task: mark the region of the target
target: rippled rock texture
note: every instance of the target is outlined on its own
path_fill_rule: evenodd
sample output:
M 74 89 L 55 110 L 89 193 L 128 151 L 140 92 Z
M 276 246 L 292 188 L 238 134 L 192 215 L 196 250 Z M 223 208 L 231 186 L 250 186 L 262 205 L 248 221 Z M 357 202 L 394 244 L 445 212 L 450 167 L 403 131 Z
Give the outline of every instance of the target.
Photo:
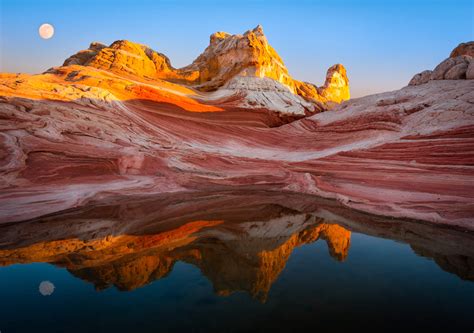
M 66 65 L 39 75 L 0 74 L 0 223 L 8 223 L 30 219 L 84 205 L 142 195 L 158 195 L 204 191 L 259 190 L 316 195 L 337 200 L 347 207 L 375 214 L 403 218 L 411 218 L 470 230 L 474 230 L 474 81 L 466 79 L 448 80 L 444 78 L 406 87 L 400 90 L 346 101 L 331 110 L 313 115 L 307 109 L 318 104 L 322 111 L 328 105 L 311 99 L 309 91 L 317 88 L 295 84 L 295 89 L 306 93 L 293 93 L 286 79 L 276 80 L 269 74 L 235 75 L 216 91 L 206 92 L 168 77 L 154 77 L 133 73 L 133 68 L 153 72 L 160 68 L 170 68 L 169 61 L 145 47 L 120 41 L 109 47 L 94 43 L 90 50 L 76 55 L 66 61 Z M 228 61 L 224 45 L 245 44 L 243 40 L 256 38 L 260 43 L 263 35 L 260 28 L 242 35 L 218 34 L 211 38 L 211 45 L 205 53 L 221 54 Z M 340 90 L 347 78 L 341 66 L 331 68 L 324 88 Z M 126 58 L 135 53 L 146 54 L 151 63 L 142 63 L 139 57 L 132 57 L 137 63 Z M 106 52 L 113 61 L 99 66 L 99 53 Z M 218 69 L 213 78 L 225 75 Z M 275 57 L 268 66 L 276 68 Z M 208 63 L 202 59 L 197 64 Z

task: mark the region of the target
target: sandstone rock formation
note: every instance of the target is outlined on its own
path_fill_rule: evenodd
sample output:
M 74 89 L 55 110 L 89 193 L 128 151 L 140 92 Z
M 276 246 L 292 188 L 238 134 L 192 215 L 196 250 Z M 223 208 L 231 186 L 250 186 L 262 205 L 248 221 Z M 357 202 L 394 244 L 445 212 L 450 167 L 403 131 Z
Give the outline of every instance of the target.
M 349 84 L 345 68 L 340 63 L 332 66 L 328 69 L 325 82 L 323 86 L 319 87 L 307 82 L 294 81 L 296 86 L 297 94 L 316 103 L 322 103 L 320 109 L 323 110 L 335 103 L 340 103 L 350 98 Z
M 80 51 L 65 60 L 63 66 L 76 65 L 89 66 L 114 72 L 120 74 L 128 74 L 148 78 L 166 77 L 168 75 L 173 76 L 174 70 L 171 66 L 169 59 L 165 56 L 143 45 L 124 40 L 120 40 L 115 42 L 108 46 L 96 42 L 92 43 L 87 50 Z
M 326 84 L 321 88 L 292 81 L 304 98 L 291 92 L 291 82 L 282 77 L 281 81 L 266 77 L 235 75 L 214 92 L 202 92 L 167 78 L 136 76 L 136 70 L 153 72 L 159 66 L 177 74 L 159 54 L 154 55 L 145 47 L 118 42 L 111 49 L 95 43 L 89 51 L 74 58 L 77 63 L 53 69 L 40 75 L 0 74 L 0 156 L 0 223 L 9 223 L 25 220 L 100 201 L 138 195 L 151 195 L 198 191 L 255 190 L 301 193 L 334 199 L 351 208 L 375 214 L 416 219 L 473 230 L 474 192 L 472 161 L 474 153 L 473 80 L 457 79 L 447 80 L 445 76 L 456 78 L 464 70 L 468 55 L 459 55 L 432 73 L 443 71 L 443 79 L 429 80 L 426 84 L 410 85 L 400 90 L 342 102 L 332 111 L 319 113 L 299 120 L 289 117 L 306 115 L 310 106 L 324 108 L 326 101 L 315 103 L 310 96 L 332 90 L 343 96 L 346 78 L 340 65 L 330 69 Z M 242 36 L 232 36 L 222 33 L 215 35 L 205 55 L 215 52 L 228 62 L 224 45 L 264 45 L 261 28 Z M 252 74 L 263 64 L 274 71 L 283 71 L 274 58 L 253 64 Z M 199 73 L 200 63 L 208 63 L 203 57 L 189 72 Z M 227 72 L 219 69 L 211 77 L 227 78 Z M 95 66 L 77 65 L 85 58 Z M 251 47 L 242 47 L 246 58 Z M 268 104 L 281 113 L 270 112 Z M 142 61 L 145 54 L 150 62 Z M 128 64 L 123 69 L 118 63 Z
M 190 65 L 181 69 L 184 72 L 195 72 L 199 73 L 198 84 L 198 88 L 205 90 L 215 90 L 223 85 L 236 75 L 261 78 L 266 77 L 276 80 L 288 88 L 291 92 L 295 93 L 295 89 L 293 81 L 288 72 L 282 60 L 276 52 L 269 44 L 263 32 L 263 28 L 259 25 L 255 29 L 247 31 L 242 35 L 233 35 L 223 32 L 218 32 L 210 36 L 210 44 L 202 54 Z
M 250 96 L 237 105 L 249 108 L 255 107 L 266 108 L 276 111 L 303 115 L 308 112 L 312 113 L 325 110 L 332 106 L 332 102 L 339 103 L 350 98 L 348 78 L 344 67 L 340 64 L 332 66 L 328 71 L 325 84 L 319 88 L 311 84 L 297 81 L 291 77 L 281 58 L 268 42 L 262 28 L 259 24 L 255 29 L 248 31 L 242 35 L 233 35 L 223 32 L 218 32 L 211 35 L 209 47 L 188 66 L 178 69 L 173 68 L 168 58 L 144 45 L 122 40 L 114 42 L 108 47 L 99 43 L 92 43 L 88 50 L 81 51 L 66 60 L 62 66 L 78 65 L 95 67 L 123 75 L 129 75 L 149 79 L 162 79 L 188 85 L 201 91 L 215 91 L 222 87 L 224 90 L 219 93 L 220 98 L 227 96 L 226 100 L 235 100 L 244 89 Z M 286 95 L 283 103 L 277 95 Z M 280 106 L 285 104 L 289 106 L 285 109 Z M 260 94 L 261 90 L 271 94 Z
M 458 56 L 465 55 L 469 56 L 474 57 L 474 42 L 472 41 L 468 42 L 459 44 L 452 52 L 451 51 L 450 58 L 454 58 Z
M 431 80 L 451 80 L 470 79 L 474 79 L 474 42 L 469 42 L 467 43 L 462 43 L 452 51 L 450 57 L 441 62 L 433 71 L 427 70 L 417 74 L 410 80 L 409 85 L 417 85 L 426 83 Z

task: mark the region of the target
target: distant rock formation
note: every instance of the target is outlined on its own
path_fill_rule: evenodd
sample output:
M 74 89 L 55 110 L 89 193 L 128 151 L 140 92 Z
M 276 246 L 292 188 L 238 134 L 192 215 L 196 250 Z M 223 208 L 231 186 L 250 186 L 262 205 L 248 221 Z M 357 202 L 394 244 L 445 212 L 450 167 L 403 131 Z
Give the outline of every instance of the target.
M 317 87 L 311 83 L 295 81 L 298 94 L 307 98 L 328 103 L 333 102 L 340 103 L 346 100 L 350 99 L 349 81 L 347 75 L 345 67 L 341 64 L 337 64 L 332 66 L 328 69 L 325 82 L 322 87 Z
M 432 80 L 451 80 L 470 79 L 474 79 L 474 42 L 470 42 L 466 43 L 462 43 L 459 45 L 451 52 L 450 57 L 441 62 L 434 70 L 426 70 L 417 74 L 410 80 L 409 85 L 417 85 L 424 84 Z
M 77 65 L 94 67 L 120 74 L 130 75 L 147 78 L 173 78 L 177 77 L 176 70 L 172 67 L 169 59 L 164 55 L 155 51 L 144 45 L 124 40 L 119 40 L 114 42 L 109 46 L 96 42 L 90 44 L 89 49 L 78 52 L 65 60 L 63 66 Z
M 255 92 L 243 105 L 247 107 L 252 107 L 252 103 L 260 107 L 269 107 L 274 110 L 278 110 L 281 105 L 289 104 L 290 108 L 286 111 L 290 113 L 298 113 L 322 111 L 327 109 L 334 103 L 339 103 L 350 98 L 348 78 L 344 66 L 340 64 L 336 64 L 329 69 L 323 87 L 318 87 L 309 83 L 296 81 L 290 75 L 281 58 L 268 42 L 260 25 L 254 29 L 248 31 L 241 35 L 232 35 L 225 32 L 217 32 L 211 35 L 209 47 L 188 66 L 178 69 L 172 67 L 170 61 L 166 56 L 151 49 L 147 46 L 123 40 L 114 42 L 108 47 L 99 43 L 92 43 L 87 50 L 81 51 L 70 57 L 64 62 L 63 66 L 75 65 L 90 66 L 124 75 L 131 75 L 151 79 L 163 79 L 185 84 L 201 91 L 215 91 L 223 87 L 228 95 L 233 95 L 243 87 L 247 91 L 255 91 L 258 96 L 260 91 L 272 91 L 278 93 L 283 93 L 288 96 L 283 103 L 278 99 L 259 96 L 255 97 Z M 275 83 L 263 80 L 264 78 L 273 80 Z
M 190 65 L 181 69 L 184 72 L 197 72 L 199 76 L 197 88 L 204 90 L 215 90 L 222 86 L 236 75 L 248 77 L 256 77 L 260 78 L 267 77 L 276 80 L 288 88 L 292 93 L 296 92 L 293 80 L 290 76 L 282 60 L 274 49 L 269 44 L 266 37 L 263 32 L 263 28 L 259 25 L 255 29 L 247 31 L 242 35 L 233 35 L 223 32 L 218 32 L 210 36 L 210 44 L 198 58 Z

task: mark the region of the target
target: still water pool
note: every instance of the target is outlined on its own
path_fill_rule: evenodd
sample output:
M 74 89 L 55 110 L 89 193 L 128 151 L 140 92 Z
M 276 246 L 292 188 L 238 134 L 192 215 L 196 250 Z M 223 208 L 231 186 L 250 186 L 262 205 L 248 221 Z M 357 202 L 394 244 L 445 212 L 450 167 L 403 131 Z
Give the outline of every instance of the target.
M 473 235 L 464 232 L 442 229 L 409 221 L 386 220 L 346 211 L 330 205 L 299 209 L 274 203 L 274 197 L 269 204 L 255 201 L 244 207 L 218 205 L 197 211 L 188 208 L 188 202 L 162 207 L 155 213 L 157 206 L 151 203 L 127 203 L 126 207 L 100 207 L 1 228 L 0 271 L 0 329 L 1 333 L 20 332 L 274 332 L 316 331 L 326 332 L 379 331 L 473 332 L 474 328 L 474 274 Z

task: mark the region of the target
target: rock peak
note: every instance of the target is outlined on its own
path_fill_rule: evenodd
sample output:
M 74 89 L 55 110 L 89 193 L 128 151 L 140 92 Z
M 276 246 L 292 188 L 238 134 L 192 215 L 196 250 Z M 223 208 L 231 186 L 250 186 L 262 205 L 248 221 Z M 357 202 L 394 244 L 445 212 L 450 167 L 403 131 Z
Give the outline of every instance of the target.
M 265 36 L 264 33 L 262 25 L 258 24 L 254 29 L 250 30 L 249 30 L 243 35 L 247 35 L 251 33 L 252 33 L 258 36 Z
M 349 83 L 349 80 L 347 76 L 347 72 L 345 68 L 342 64 L 336 64 L 332 66 L 327 70 L 325 85 L 324 83 L 324 87 L 333 86 L 344 87 L 348 87 Z
M 339 103 L 350 98 L 349 86 L 349 82 L 346 71 L 345 67 L 341 64 L 335 64 L 327 70 L 326 78 L 325 82 L 323 86 L 320 90 L 320 93 L 329 100 Z
M 227 38 L 227 37 L 231 36 L 229 33 L 221 31 L 213 33 L 210 37 L 210 44 L 213 44 L 217 42 Z
M 471 42 L 461 43 L 455 48 L 453 50 L 450 55 L 450 58 L 455 58 L 455 57 L 464 55 L 474 57 L 474 41 L 469 41 Z
M 224 86 L 228 87 L 231 81 L 243 84 L 249 89 L 264 90 L 284 90 L 291 94 L 301 96 L 305 101 L 301 101 L 301 106 L 307 102 L 315 106 L 309 108 L 310 112 L 314 112 L 315 108 L 320 109 L 321 103 L 334 102 L 338 103 L 349 98 L 349 90 L 347 76 L 344 66 L 338 64 L 330 68 L 324 86 L 319 88 L 314 85 L 296 81 L 291 76 L 282 59 L 269 43 L 264 32 L 261 24 L 243 34 L 230 34 L 221 30 L 210 35 L 209 47 L 189 65 L 179 69 L 173 68 L 168 58 L 144 45 L 125 40 L 118 40 L 107 46 L 96 42 L 91 44 L 89 49 L 81 51 L 66 60 L 63 66 L 74 65 L 89 66 L 113 72 L 117 74 L 136 76 L 149 79 L 163 79 L 191 86 L 196 89 L 203 91 L 215 91 Z M 267 81 L 262 78 L 270 79 L 276 81 L 277 85 Z
M 104 48 L 108 46 L 100 42 L 95 41 L 97 42 L 94 42 L 90 43 L 89 49 L 92 50 L 99 51 Z

